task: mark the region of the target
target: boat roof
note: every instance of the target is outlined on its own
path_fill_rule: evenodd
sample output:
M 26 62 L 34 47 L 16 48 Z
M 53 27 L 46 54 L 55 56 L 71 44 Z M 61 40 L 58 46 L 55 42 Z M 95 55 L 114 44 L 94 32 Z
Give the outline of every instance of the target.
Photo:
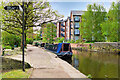
M 59 43 L 57 49 L 57 53 L 59 53 L 62 47 L 62 44 L 71 44 L 69 43 Z

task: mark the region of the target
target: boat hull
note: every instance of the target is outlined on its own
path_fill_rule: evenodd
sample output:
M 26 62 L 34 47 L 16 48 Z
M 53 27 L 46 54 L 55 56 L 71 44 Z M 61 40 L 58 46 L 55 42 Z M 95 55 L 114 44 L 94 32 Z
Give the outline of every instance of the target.
M 57 56 L 60 58 L 66 58 L 64 59 L 68 58 L 71 58 L 72 57 L 72 53 L 70 52 L 60 52 L 62 53 L 58 53 Z
M 64 59 L 68 59 L 72 58 L 72 55 L 58 55 L 58 57 Z

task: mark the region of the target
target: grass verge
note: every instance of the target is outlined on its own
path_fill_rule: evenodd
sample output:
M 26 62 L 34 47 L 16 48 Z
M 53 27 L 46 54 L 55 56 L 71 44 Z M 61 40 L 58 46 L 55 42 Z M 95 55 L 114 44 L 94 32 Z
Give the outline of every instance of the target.
M 7 72 L 1 74 L 3 75 L 0 75 L 1 78 L 29 78 L 32 72 L 32 69 L 26 69 L 26 71 L 24 73 L 23 71 L 19 69 L 20 70 L 14 70 Z

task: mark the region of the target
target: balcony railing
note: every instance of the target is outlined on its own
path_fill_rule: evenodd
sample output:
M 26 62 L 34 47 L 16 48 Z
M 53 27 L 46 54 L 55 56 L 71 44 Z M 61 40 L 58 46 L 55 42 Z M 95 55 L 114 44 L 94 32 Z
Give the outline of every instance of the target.
M 76 36 L 80 36 L 80 34 L 73 34 Z
M 62 23 L 61 26 L 65 27 L 64 23 L 63 25 Z
M 61 31 L 65 32 L 65 29 L 61 28 Z
M 80 31 L 74 31 L 74 35 L 79 36 L 80 35 Z
M 79 27 L 80 26 L 76 26 L 75 24 L 74 28 L 78 29 Z
M 61 36 L 65 37 L 66 36 L 62 33 L 61 32 Z

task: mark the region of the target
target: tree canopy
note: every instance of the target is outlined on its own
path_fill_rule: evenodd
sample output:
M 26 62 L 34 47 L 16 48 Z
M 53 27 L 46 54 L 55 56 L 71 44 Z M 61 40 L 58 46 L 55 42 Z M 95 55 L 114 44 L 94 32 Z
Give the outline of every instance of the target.
M 55 24 L 51 23 L 46 24 L 43 26 L 46 26 L 43 31 L 43 42 L 50 43 L 54 43 L 56 35 L 57 31 L 56 33 L 56 28 Z
M 118 4 L 116 4 L 113 2 L 111 6 L 107 15 L 106 21 L 102 23 L 101 24 L 102 31 L 102 35 L 106 37 L 106 41 L 111 42 L 119 41 L 118 40 L 118 33 L 119 35 L 118 31 L 119 33 L 118 28 L 119 30 L 118 25 Z
M 102 6 L 95 3 L 92 5 L 90 3 L 87 7 L 87 12 L 86 10 L 82 16 L 82 22 L 80 24 L 80 29 L 79 27 L 81 34 L 82 38 L 84 38 L 88 41 L 103 41 L 104 39 L 103 35 L 101 35 L 102 33 L 101 29 L 100 24 L 105 21 L 106 13 L 105 8 Z
M 45 2 L 40 0 L 39 2 L 26 2 L 24 3 L 25 9 L 25 19 L 24 17 L 25 23 L 25 33 L 30 30 L 28 29 L 31 27 L 42 26 L 40 25 L 51 21 L 52 21 L 56 20 L 62 17 L 60 14 L 59 16 L 57 11 L 53 11 L 50 6 L 49 2 Z M 23 25 L 22 12 L 19 10 L 4 10 L 4 6 L 8 5 L 10 6 L 21 5 L 22 8 L 22 2 L 10 2 L 6 4 L 3 1 L 2 3 L 2 9 L 1 7 L 2 15 L 2 22 L 4 25 L 2 28 L 2 30 L 7 31 L 9 33 L 16 34 L 20 35 L 18 34 L 22 34 L 22 23 Z

